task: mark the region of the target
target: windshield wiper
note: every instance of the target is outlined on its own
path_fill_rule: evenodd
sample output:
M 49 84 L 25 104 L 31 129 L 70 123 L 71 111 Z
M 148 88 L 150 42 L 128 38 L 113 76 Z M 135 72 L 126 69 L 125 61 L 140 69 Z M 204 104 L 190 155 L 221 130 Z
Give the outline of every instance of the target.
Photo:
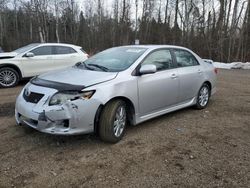
M 74 66 L 78 67 L 83 66 L 88 69 L 90 70 L 94 70 L 94 69 L 90 67 L 84 62 L 79 62 Z
M 95 64 L 86 64 L 89 66 L 93 66 L 98 68 L 106 72 L 110 70 L 106 67 L 101 65 Z

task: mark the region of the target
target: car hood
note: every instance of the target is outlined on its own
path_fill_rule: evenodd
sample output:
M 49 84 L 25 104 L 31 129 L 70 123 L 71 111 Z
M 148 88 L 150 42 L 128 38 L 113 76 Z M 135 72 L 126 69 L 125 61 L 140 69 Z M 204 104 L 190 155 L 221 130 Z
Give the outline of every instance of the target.
M 5 53 L 0 53 L 0 59 L 6 59 L 15 57 L 17 54 L 18 53 L 12 52 L 3 52 Z
M 83 88 L 100 83 L 108 81 L 114 79 L 117 75 L 119 73 L 113 72 L 106 72 L 94 71 L 76 68 L 74 67 L 70 67 L 72 68 L 63 69 L 59 71 L 54 71 L 47 73 L 41 75 L 37 77 L 37 79 L 44 80 L 49 82 L 53 84 L 54 83 L 62 85 L 64 84 L 69 86 L 82 86 Z

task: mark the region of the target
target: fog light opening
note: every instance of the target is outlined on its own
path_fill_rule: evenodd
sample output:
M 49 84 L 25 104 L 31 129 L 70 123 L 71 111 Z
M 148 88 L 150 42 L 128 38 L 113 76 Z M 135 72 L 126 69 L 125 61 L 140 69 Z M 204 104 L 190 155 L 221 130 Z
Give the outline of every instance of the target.
M 63 125 L 65 128 L 69 128 L 69 120 L 68 119 L 63 121 Z
M 69 128 L 69 120 L 67 119 L 63 120 L 59 120 L 55 121 L 55 124 L 58 126 L 63 126 L 65 128 Z

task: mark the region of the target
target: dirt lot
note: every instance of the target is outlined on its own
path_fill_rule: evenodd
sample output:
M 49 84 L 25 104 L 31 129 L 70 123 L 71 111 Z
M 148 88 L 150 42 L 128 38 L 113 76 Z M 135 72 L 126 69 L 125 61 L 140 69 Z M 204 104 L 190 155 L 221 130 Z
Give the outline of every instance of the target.
M 64 187 L 238 187 L 250 187 L 250 181 L 250 71 L 236 70 L 220 70 L 218 78 L 218 91 L 211 101 L 207 109 L 200 111 L 189 108 L 160 117 L 134 127 L 129 127 L 123 140 L 117 144 L 113 145 L 103 143 L 95 135 L 86 135 L 67 137 L 51 136 L 36 131 L 28 127 L 16 126 L 13 114 L 15 98 L 25 83 L 14 89 L 0 89 L 0 187 L 47 187 L 51 186 Z

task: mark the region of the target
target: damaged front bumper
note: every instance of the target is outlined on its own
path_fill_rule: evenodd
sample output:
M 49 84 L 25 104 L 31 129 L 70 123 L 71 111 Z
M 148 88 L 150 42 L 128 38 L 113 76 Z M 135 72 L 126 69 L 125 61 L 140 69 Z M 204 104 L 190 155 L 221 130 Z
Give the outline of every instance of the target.
M 97 110 L 101 103 L 95 99 L 91 99 L 87 100 L 79 99 L 73 101 L 69 101 L 62 105 L 49 106 L 50 97 L 54 95 L 58 91 L 50 88 L 46 88 L 30 84 L 26 87 L 28 87 L 30 92 L 39 93 L 45 94 L 38 103 L 27 102 L 23 97 L 24 89 L 18 97 L 16 101 L 16 105 L 15 114 L 16 121 L 19 125 L 24 124 L 29 126 L 39 131 L 46 133 L 60 135 L 70 135 L 90 133 L 94 131 L 94 125 L 95 117 Z

